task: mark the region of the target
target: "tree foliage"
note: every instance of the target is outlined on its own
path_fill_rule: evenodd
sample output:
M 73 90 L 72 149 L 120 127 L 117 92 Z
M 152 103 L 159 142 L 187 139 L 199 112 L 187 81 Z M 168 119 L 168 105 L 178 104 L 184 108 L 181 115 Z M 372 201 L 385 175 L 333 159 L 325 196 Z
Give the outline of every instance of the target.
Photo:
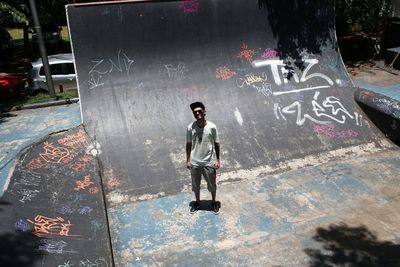
M 26 5 L 26 1 L 14 0 L 3 0 L 0 4 L 0 22 L 1 24 L 6 23 L 6 18 L 10 18 L 14 23 L 28 25 L 29 23 L 29 19 L 27 15 L 28 11 L 28 9 Z
M 360 35 L 368 38 L 374 43 L 373 53 L 377 55 L 382 52 L 382 50 L 384 39 L 384 32 L 388 24 L 388 20 L 391 9 L 391 0 L 336 0 L 336 21 L 337 35 L 341 36 L 348 35 Z
M 391 0 L 336 0 L 336 17 L 338 34 L 340 35 L 357 33 L 376 36 L 381 34 L 387 22 L 387 19 L 390 13 L 391 5 Z
M 27 0 L 3 0 L 0 4 L 0 12 L 3 16 L 11 17 L 14 23 L 19 24 L 23 24 L 27 25 L 32 24 L 31 21 L 32 20 L 31 15 L 29 3 Z M 65 5 L 72 3 L 72 0 L 35 0 L 38 13 L 40 18 L 45 19 L 45 20 L 51 17 L 57 25 L 62 25 L 66 23 L 65 10 Z

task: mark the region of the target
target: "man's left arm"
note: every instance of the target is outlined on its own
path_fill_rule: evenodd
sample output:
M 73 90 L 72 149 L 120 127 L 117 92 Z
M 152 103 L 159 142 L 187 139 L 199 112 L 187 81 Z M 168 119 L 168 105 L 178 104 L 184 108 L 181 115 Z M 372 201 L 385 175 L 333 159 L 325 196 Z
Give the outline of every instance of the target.
M 215 169 L 219 169 L 221 165 L 220 158 L 220 144 L 216 142 L 214 142 L 214 144 L 216 155 L 216 161 L 214 165 Z

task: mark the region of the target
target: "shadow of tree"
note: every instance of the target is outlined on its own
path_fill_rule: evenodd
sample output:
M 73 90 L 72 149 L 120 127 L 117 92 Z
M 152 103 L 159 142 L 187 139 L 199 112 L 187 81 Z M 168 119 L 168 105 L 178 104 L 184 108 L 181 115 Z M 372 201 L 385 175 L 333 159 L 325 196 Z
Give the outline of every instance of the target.
M 10 229 L 8 221 L 11 216 L 13 207 L 11 203 L 0 198 L 0 207 L 2 206 L 6 207 L 4 209 L 0 209 L 3 213 L 2 214 L 2 219 L 0 222 L 0 266 L 15 267 L 35 266 L 40 264 L 43 253 L 37 250 L 38 246 L 38 238 L 32 235 L 31 231 L 23 232 L 17 231 Z
M 361 102 L 358 101 L 356 102 L 374 124 L 376 126 L 383 132 L 385 136 L 398 146 L 400 146 L 400 128 L 398 127 L 400 124 L 400 120 L 393 117 L 381 111 L 376 108 L 373 108 Z
M 0 224 L 0 266 L 9 267 L 19 267 L 38 266 L 42 264 L 42 258 L 44 254 L 42 251 L 38 251 L 39 244 L 39 240 L 36 236 L 32 235 L 31 231 L 17 231 L 14 229 L 10 228 L 10 223 L 8 222 L 14 212 L 12 203 L 1 198 L 0 199 L 0 207 L 4 206 L 5 209 L 1 208 L 2 214 Z
M 37 251 L 38 246 L 37 239 L 31 233 L 25 232 L 17 232 L 13 233 L 6 233 L 0 235 L 0 266 L 9 267 L 16 267 L 35 266 L 40 264 L 43 253 Z
M 18 116 L 16 114 L 12 114 L 7 112 L 3 113 L 0 113 L 0 123 L 6 122 L 8 119 L 9 118 Z
M 367 267 L 371 266 L 388 267 L 396 267 L 400 266 L 400 245 L 387 241 L 379 241 L 376 235 L 369 230 L 364 226 L 350 227 L 343 223 L 338 225 L 334 224 L 330 225 L 328 229 L 322 228 L 317 228 L 316 235 L 312 238 L 316 241 L 321 243 L 322 249 L 304 249 L 305 253 L 311 258 L 310 266 L 314 267 L 329 266 L 360 266 Z
M 259 0 L 259 8 L 268 10 L 268 22 L 272 29 L 274 37 L 278 40 L 277 48 L 279 51 L 281 58 L 291 58 L 297 60 L 302 59 L 301 54 L 304 52 L 315 54 L 321 54 L 321 46 L 326 45 L 329 43 L 334 43 L 334 36 L 330 30 L 334 30 L 334 3 L 330 0 L 319 1 L 297 0 Z
M 3 205 L 11 205 L 11 203 L 7 201 L 4 201 L 1 197 L 0 199 L 0 211 L 4 211 L 3 210 L 1 207 Z

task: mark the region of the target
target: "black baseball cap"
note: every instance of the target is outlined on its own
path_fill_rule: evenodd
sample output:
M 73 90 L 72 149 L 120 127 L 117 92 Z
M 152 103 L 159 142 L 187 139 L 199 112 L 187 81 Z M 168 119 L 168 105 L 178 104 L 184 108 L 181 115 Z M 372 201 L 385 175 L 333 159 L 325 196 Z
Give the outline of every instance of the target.
M 195 102 L 191 104 L 190 103 L 190 107 L 192 111 L 197 108 L 199 107 L 203 109 L 204 111 L 205 109 L 205 107 L 203 103 L 199 102 Z

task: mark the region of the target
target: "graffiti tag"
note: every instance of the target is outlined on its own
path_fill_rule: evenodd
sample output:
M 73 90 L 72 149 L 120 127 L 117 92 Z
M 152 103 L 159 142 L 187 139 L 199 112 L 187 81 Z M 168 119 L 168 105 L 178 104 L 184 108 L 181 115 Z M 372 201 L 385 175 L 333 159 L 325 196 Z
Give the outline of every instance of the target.
M 347 118 L 354 119 L 355 117 L 340 103 L 339 99 L 333 96 L 326 97 L 322 103 L 318 103 L 318 98 L 321 92 L 317 91 L 314 95 L 314 98 L 311 103 L 312 107 L 313 115 L 310 115 L 306 113 L 303 114 L 303 110 L 302 105 L 298 100 L 288 106 L 282 107 L 277 103 L 274 104 L 274 112 L 277 119 L 281 117 L 286 121 L 286 115 L 296 114 L 296 124 L 299 126 L 305 125 L 304 124 L 307 119 L 318 124 L 329 124 L 333 122 L 344 124 Z M 321 120 L 321 118 L 325 118 L 327 120 Z
M 103 86 L 106 75 L 113 73 L 118 73 L 125 74 L 129 76 L 131 71 L 132 65 L 135 61 L 131 59 L 123 52 L 119 50 L 117 55 L 117 59 L 107 59 L 93 60 L 91 61 L 92 65 L 91 69 L 89 71 L 89 79 L 88 83 L 89 85 L 89 89 L 94 89 Z

